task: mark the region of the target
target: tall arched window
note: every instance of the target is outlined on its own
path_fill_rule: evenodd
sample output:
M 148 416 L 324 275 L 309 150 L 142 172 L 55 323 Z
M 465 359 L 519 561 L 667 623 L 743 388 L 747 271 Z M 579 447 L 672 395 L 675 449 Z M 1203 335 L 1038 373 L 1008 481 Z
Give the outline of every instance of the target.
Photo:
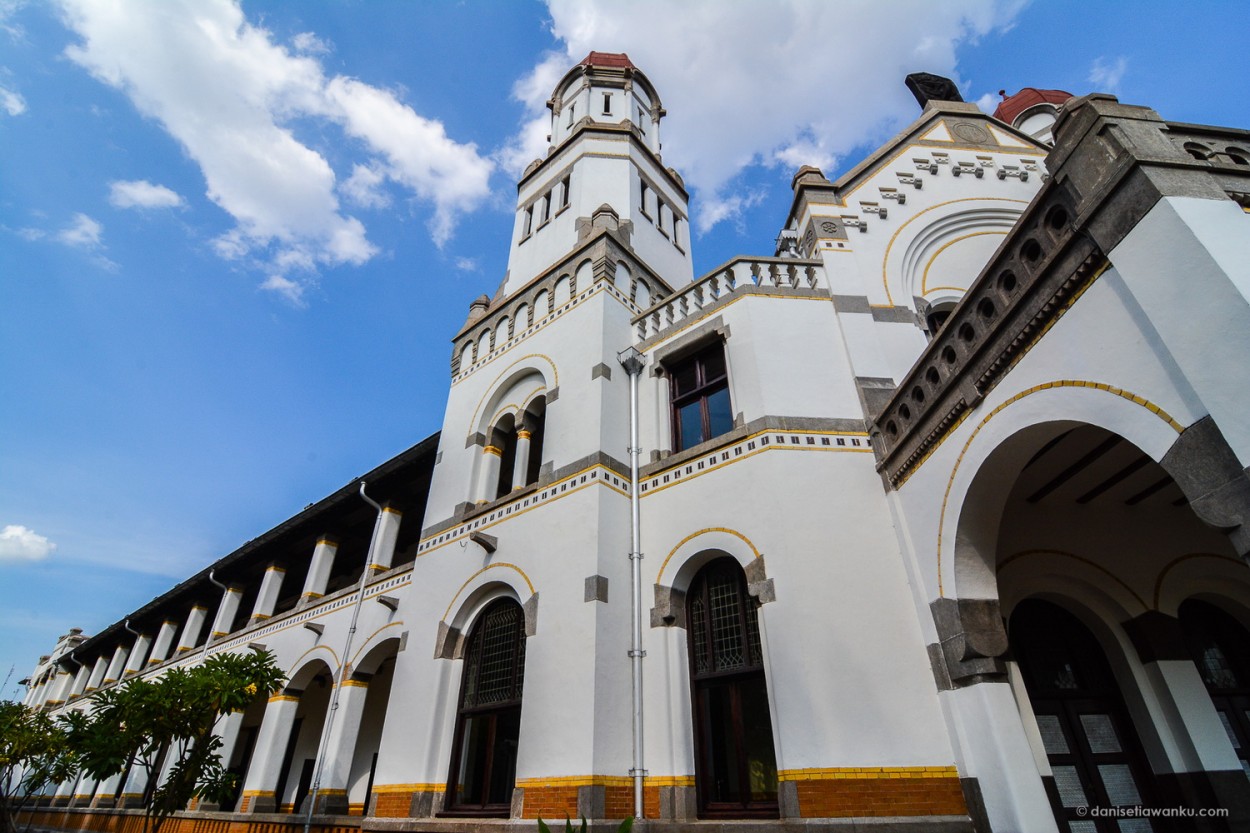
M 465 658 L 455 737 L 447 788 L 447 812 L 454 814 L 505 817 L 509 815 L 516 773 L 525 655 L 524 612 L 512 599 L 502 599 L 490 604 L 480 615 L 469 636 Z
M 732 557 L 723 557 L 709 563 L 696 575 L 687 597 L 689 650 L 694 721 L 696 786 L 701 817 L 778 817 L 778 780 L 757 613 L 758 602 L 747 594 L 744 572 Z
M 1231 615 L 1208 603 L 1193 599 L 1183 602 L 1178 611 L 1187 646 L 1244 771 L 1250 776 L 1250 633 Z
M 1157 791 L 1106 656 L 1094 636 L 1074 615 L 1052 603 L 1030 598 L 1017 606 L 1010 619 L 1010 647 L 1020 667 L 1052 773 L 1060 806 L 1054 810 L 1061 830 L 1114 833 L 1124 830 L 1114 819 L 1088 817 L 1088 807 L 1130 808 L 1151 805 Z M 1135 830 L 1149 831 L 1155 829 L 1147 819 L 1135 819 Z

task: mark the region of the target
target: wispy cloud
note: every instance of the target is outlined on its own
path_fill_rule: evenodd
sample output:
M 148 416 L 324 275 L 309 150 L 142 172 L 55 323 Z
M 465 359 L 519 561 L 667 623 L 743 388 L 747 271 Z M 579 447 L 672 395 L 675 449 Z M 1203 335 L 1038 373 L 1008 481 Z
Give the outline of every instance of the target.
M 1128 59 L 1124 56 L 1119 56 L 1111 60 L 1105 56 L 1100 56 L 1092 63 L 1088 79 L 1098 91 L 1114 93 L 1118 91 L 1128 65 Z
M 109 201 L 114 207 L 147 209 L 152 208 L 171 208 L 185 206 L 185 200 L 176 192 L 164 186 L 151 183 L 145 180 L 135 181 L 115 181 L 111 183 Z
M 98 249 L 102 244 L 103 227 L 100 223 L 84 213 L 79 212 L 74 215 L 72 223 L 56 233 L 55 239 L 59 242 L 68 246 L 89 250 Z
M 291 280 L 279 274 L 272 274 L 259 287 L 264 290 L 275 293 L 297 308 L 303 308 L 307 306 L 304 295 L 307 286 L 303 283 Z
M 311 31 L 295 36 L 291 49 L 275 41 L 271 33 L 247 20 L 237 0 L 168 0 L 155 4 L 134 0 L 103 4 L 82 0 L 59 0 L 67 25 L 82 39 L 65 50 L 68 56 L 102 82 L 124 92 L 139 111 L 159 123 L 201 168 L 209 198 L 232 217 L 236 225 L 214 243 L 219 256 L 253 263 L 267 275 L 262 286 L 290 298 L 300 295 L 286 285 L 316 280 L 302 268 L 363 264 L 378 253 L 361 221 L 342 210 L 339 193 L 358 205 L 377 204 L 379 189 L 365 190 L 357 179 L 346 193 L 337 188 L 337 175 L 325 156 L 297 140 L 290 125 L 297 119 L 333 124 L 363 144 L 368 154 L 363 166 L 416 195 L 433 207 L 428 229 L 437 245 L 448 242 L 460 217 L 485 202 L 493 164 L 473 146 L 449 138 L 440 122 L 418 114 L 393 93 L 345 76 L 327 77 L 318 57 L 330 47 Z M 295 273 L 288 264 L 302 265 Z
M 0 86 L 0 108 L 10 116 L 17 116 L 23 114 L 27 109 L 27 105 L 25 99 L 17 92 Z
M 56 549 L 57 545 L 45 537 L 22 525 L 6 525 L 0 532 L 0 561 L 41 561 Z
M 456 258 L 453 263 L 456 269 L 463 271 L 477 271 L 479 268 L 479 261 L 475 258 L 461 256 Z

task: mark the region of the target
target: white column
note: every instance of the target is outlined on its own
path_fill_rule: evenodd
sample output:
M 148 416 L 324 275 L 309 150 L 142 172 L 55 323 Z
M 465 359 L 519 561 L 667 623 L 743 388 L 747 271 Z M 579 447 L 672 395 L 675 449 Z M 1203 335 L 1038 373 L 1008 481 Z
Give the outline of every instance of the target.
M 526 486 L 526 477 L 529 467 L 529 459 L 532 434 L 529 430 L 519 429 L 517 433 L 515 458 L 512 482 L 512 487 L 514 491 Z
M 277 602 L 281 591 L 282 582 L 285 575 L 285 568 L 275 564 L 270 564 L 266 569 L 248 626 L 262 622 L 272 617 Z
M 368 681 L 349 678 L 343 682 L 340 690 L 338 704 L 326 743 L 325 754 L 321 756 L 324 762 L 318 801 L 317 813 L 346 814 L 348 810 L 348 785 L 353 759 L 353 755 L 368 693 Z
M 257 813 L 275 812 L 277 806 L 275 791 L 280 778 L 283 759 L 299 705 L 300 693 L 288 690 L 269 699 L 256 741 L 251 762 L 244 780 L 243 798 L 239 811 Z
M 207 607 L 196 603 L 190 610 L 183 627 L 177 650 L 178 654 L 186 653 L 196 647 L 207 616 Z
M 213 734 L 221 738 L 222 742 L 219 753 L 223 768 L 228 768 L 240 733 L 244 715 L 240 710 L 228 714 L 221 718 L 214 728 Z M 209 812 L 222 810 L 233 811 L 233 807 L 222 808 L 217 804 L 205 801 L 201 801 L 195 808 L 199 811 Z
M 55 678 L 51 691 L 51 697 L 44 703 L 49 707 L 54 707 L 63 703 L 68 699 L 74 680 L 74 676 L 62 668 L 58 668 L 58 672 Z
M 229 585 L 223 593 L 212 627 L 209 638 L 210 641 L 215 641 L 227 635 L 231 632 L 241 601 L 244 588 L 238 585 Z
M 153 638 L 147 634 L 139 634 L 136 638 L 124 671 L 123 676 L 131 675 L 143 670 Z
M 476 503 L 480 504 L 487 503 L 495 499 L 496 491 L 498 487 L 502 453 L 501 449 L 492 445 L 486 445 L 483 449 L 480 469 L 481 475 Z
M 148 779 L 146 770 L 141 763 L 136 762 L 131 765 L 123 790 L 121 804 L 122 808 L 133 808 L 141 805 L 143 795 L 146 789 Z
M 69 694 L 71 698 L 82 694 L 86 688 L 88 678 L 90 674 L 90 667 L 84 664 L 80 664 L 75 676 L 73 684 Z
M 100 782 L 95 791 L 94 797 L 91 803 L 91 807 L 97 807 L 112 808 L 114 798 L 118 791 L 122 776 L 122 773 L 117 773 Z
M 384 506 L 371 543 L 368 561 L 374 574 L 390 569 L 394 555 L 399 529 L 402 519 L 402 513 L 389 505 Z
M 52 798 L 52 804 L 55 806 L 67 806 L 72 800 L 76 788 L 80 779 L 80 775 L 77 774 L 66 781 L 59 784 Z
M 90 674 L 85 691 L 88 693 L 97 689 L 100 685 L 103 679 L 108 666 L 108 661 L 104 656 L 98 657 Z
M 147 663 L 149 667 L 165 661 L 169 657 L 179 623 L 175 620 L 167 619 L 164 620 L 152 646 L 151 653 Z
M 310 563 L 300 601 L 301 605 L 310 604 L 324 595 L 331 574 L 338 545 L 337 541 L 327 536 L 322 536 L 316 543 Z
M 117 682 L 121 677 L 130 650 L 123 644 L 119 644 L 115 650 L 104 677 L 103 684 L 106 685 Z

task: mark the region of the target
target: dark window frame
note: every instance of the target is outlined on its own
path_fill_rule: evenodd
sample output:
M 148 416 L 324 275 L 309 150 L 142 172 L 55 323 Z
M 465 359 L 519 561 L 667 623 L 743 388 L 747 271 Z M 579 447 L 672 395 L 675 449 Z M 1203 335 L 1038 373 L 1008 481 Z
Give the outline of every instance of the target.
M 770 748 L 773 783 L 772 798 L 753 799 L 747 787 L 740 800 L 724 800 L 716 795 L 721 783 L 731 776 L 742 789 L 750 780 L 749 737 L 746 723 L 748 716 L 744 703 L 763 694 L 764 711 L 768 713 L 768 690 L 758 623 L 759 602 L 748 594 L 744 572 L 733 557 L 723 556 L 704 565 L 691 582 L 687 599 L 687 638 L 695 753 L 695 778 L 698 813 L 700 819 L 779 818 L 779 811 L 775 740 L 772 735 L 771 713 L 764 714 Z M 736 584 L 737 602 L 737 643 L 742 655 L 741 662 L 734 667 L 722 667 L 717 652 L 717 629 L 711 619 L 715 609 L 711 597 L 712 581 Z M 721 706 L 728 705 L 731 730 L 727 738 L 712 730 L 718 698 Z M 731 774 L 718 769 L 717 740 L 722 744 L 722 752 L 731 751 L 736 763 Z M 708 618 L 701 625 L 698 619 L 700 605 Z M 706 660 L 706 667 L 699 669 L 700 657 Z
M 733 403 L 729 385 L 729 372 L 726 346 L 724 340 L 718 339 L 678 359 L 666 360 L 665 369 L 670 381 L 670 413 L 672 448 L 673 452 L 679 452 L 706 442 L 733 429 Z M 726 392 L 730 425 L 725 431 L 714 432 L 712 424 L 712 412 L 709 403 L 710 398 L 722 390 Z M 681 411 L 695 402 L 699 402 L 699 439 L 687 444 L 683 442 L 683 426 Z M 695 369 L 695 384 L 690 390 L 678 392 L 678 375 L 692 365 Z M 717 376 L 709 365 L 709 359 L 718 355 L 723 371 Z
M 511 813 L 511 796 L 515 786 L 516 754 L 511 761 L 495 761 L 498 736 L 501 722 L 512 721 L 515 725 L 518 740 L 523 691 L 526 641 L 524 610 L 514 598 L 501 598 L 490 603 L 479 614 L 467 638 L 452 749 L 446 788 L 445 809 L 438 815 L 489 818 L 508 818 Z M 483 646 L 481 642 L 494 616 L 503 614 L 507 610 L 514 619 L 509 625 L 514 631 L 506 637 L 513 640 L 509 669 L 509 681 L 512 697 L 483 704 L 476 702 L 466 704 L 467 700 L 480 694 Z M 485 718 L 486 728 L 484 740 L 476 751 L 484 757 L 477 801 L 459 801 L 457 796 L 465 741 L 465 730 L 470 720 Z M 490 790 L 496 766 L 501 763 L 512 768 L 512 787 L 502 801 L 490 801 Z

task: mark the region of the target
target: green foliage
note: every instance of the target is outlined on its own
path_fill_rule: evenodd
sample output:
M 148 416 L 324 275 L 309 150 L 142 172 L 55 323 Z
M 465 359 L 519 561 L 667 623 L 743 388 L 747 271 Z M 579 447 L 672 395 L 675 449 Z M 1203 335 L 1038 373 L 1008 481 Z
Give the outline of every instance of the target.
M 223 653 L 210 656 L 203 664 L 187 668 L 174 668 L 157 677 L 136 679 L 93 696 L 91 717 L 72 734 L 81 770 L 94 778 L 107 778 L 134 765 L 146 771 L 149 785 L 167 773 L 157 787 L 145 793 L 144 804 L 146 833 L 157 833 L 164 821 L 195 798 L 220 801 L 234 790 L 234 776 L 226 772 L 220 757 L 221 738 L 212 733 L 219 719 L 277 691 L 286 680 L 269 652 L 242 654 Z
M 618 825 L 616 833 L 630 833 L 634 822 L 634 817 L 628 817 Z M 550 827 L 540 817 L 537 821 L 540 833 L 551 833 Z M 587 827 L 587 819 L 582 815 L 577 833 L 586 833 Z M 574 833 L 574 828 L 570 819 L 566 815 L 566 822 L 565 833 Z
M 13 833 L 16 829 L 16 817 L 31 798 L 43 793 L 47 786 L 72 778 L 77 769 L 77 762 L 69 743 L 71 732 L 86 720 L 81 714 L 75 713 L 55 721 L 44 712 L 10 701 L 2 701 L 0 705 L 0 832 Z

